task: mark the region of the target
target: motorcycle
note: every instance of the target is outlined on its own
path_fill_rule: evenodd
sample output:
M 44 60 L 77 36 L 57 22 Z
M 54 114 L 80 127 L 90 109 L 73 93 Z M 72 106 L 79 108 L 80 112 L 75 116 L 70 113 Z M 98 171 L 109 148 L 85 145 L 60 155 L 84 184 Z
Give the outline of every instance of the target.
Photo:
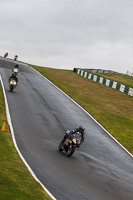
M 58 147 L 59 151 L 65 151 L 68 157 L 70 157 L 75 151 L 75 149 L 80 147 L 81 141 L 81 134 L 78 132 L 74 133 L 76 134 L 68 135 L 68 137 L 66 139 L 61 141 Z
M 5 59 L 8 55 L 8 53 L 5 53 L 4 56 Z
M 14 80 L 10 80 L 9 85 L 10 91 L 12 92 L 15 88 L 17 85 L 16 81 Z
M 16 54 L 14 57 L 14 61 L 15 61 L 19 58 L 18 57 Z

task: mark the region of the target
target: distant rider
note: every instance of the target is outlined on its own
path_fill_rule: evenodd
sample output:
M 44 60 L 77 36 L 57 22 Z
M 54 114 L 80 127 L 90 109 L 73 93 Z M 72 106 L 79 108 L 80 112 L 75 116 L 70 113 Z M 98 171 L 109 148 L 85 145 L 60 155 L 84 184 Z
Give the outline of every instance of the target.
M 14 58 L 15 62 L 18 58 L 18 55 L 15 55 Z
M 16 64 L 12 70 L 12 74 L 13 73 L 17 76 L 19 72 L 19 66 Z
M 62 145 L 63 143 L 69 136 L 78 132 L 81 134 L 81 143 L 84 141 L 85 137 L 85 133 L 84 132 L 85 130 L 84 126 L 80 126 L 79 128 L 74 129 L 71 131 L 67 130 L 69 131 L 66 131 L 66 133 L 63 140 L 62 141 Z
M 5 58 L 8 56 L 8 52 L 7 51 L 4 55 L 4 59 Z

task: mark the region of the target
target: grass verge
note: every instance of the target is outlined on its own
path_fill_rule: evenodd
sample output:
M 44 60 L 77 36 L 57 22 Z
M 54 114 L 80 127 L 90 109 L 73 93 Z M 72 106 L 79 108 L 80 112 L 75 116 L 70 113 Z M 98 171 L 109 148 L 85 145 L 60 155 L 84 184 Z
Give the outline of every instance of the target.
M 0 84 L 0 200 L 49 200 L 51 199 L 45 192 L 38 182 L 35 181 L 24 164 L 21 160 L 15 148 L 14 147 L 7 122 L 5 111 L 5 107 L 2 89 Z M 5 121 L 6 123 L 5 131 L 1 131 L 1 127 Z
M 107 130 L 130 152 L 133 154 L 133 97 L 126 94 L 113 89 L 106 86 L 80 76 L 73 72 L 74 71 L 66 70 L 55 69 L 49 68 L 30 65 L 46 77 L 66 93 L 78 103 L 85 109 Z M 120 75 L 120 79 L 121 77 L 123 75 Z

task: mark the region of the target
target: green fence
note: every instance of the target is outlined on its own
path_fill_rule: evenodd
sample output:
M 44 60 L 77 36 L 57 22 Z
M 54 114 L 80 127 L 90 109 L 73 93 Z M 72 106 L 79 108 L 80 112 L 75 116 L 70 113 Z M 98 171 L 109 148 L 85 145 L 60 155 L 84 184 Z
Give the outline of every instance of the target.
M 78 74 L 88 79 L 90 79 L 97 82 L 105 85 L 112 88 L 124 93 L 129 94 L 127 95 L 133 96 L 133 88 L 127 86 L 115 81 L 101 77 L 102 76 L 91 74 L 90 72 L 86 72 L 83 70 L 78 68 L 74 68 L 74 70 L 73 71 Z

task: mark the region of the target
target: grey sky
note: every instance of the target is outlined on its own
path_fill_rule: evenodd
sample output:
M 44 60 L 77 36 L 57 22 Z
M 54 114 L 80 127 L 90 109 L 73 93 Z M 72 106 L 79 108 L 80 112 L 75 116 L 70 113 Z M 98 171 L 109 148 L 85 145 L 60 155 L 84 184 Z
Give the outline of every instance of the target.
M 59 68 L 64 69 L 73 69 L 74 67 L 87 68 L 96 68 L 109 69 L 124 73 L 128 70 L 133 72 L 133 14 L 133 0 L 22 0 L 0 0 L 0 55 L 3 56 L 5 52 L 9 52 L 9 58 L 13 58 L 15 54 L 18 54 L 20 60 L 28 63 L 42 66 Z

